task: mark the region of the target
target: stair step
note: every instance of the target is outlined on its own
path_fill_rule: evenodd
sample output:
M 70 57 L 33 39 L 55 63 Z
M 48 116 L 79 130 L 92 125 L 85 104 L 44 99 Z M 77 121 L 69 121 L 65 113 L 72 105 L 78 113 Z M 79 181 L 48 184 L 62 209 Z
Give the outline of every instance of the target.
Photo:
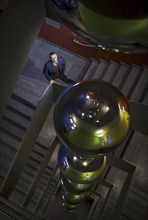
M 128 216 L 131 220 L 144 220 L 143 216 L 139 215 L 137 212 L 130 209 L 126 207 L 124 209 L 124 216 Z
M 131 193 L 132 193 L 138 197 L 140 199 L 145 200 L 145 202 L 148 202 L 148 192 L 141 191 L 143 190 L 136 187 L 133 185 L 132 185 L 131 189 Z
M 29 156 L 29 159 L 32 161 L 34 161 L 39 164 L 43 161 L 43 156 L 41 156 L 35 152 L 33 151 L 32 151 Z
M 38 203 L 37 202 L 39 201 L 39 197 L 36 201 L 32 200 L 30 201 L 27 207 L 27 208 L 31 210 L 35 210 L 36 207 Z
M 130 142 L 133 135 L 134 135 L 134 131 L 132 130 L 130 130 L 127 136 L 120 146 L 121 147 L 117 148 L 114 154 L 118 157 L 122 157 L 123 156 L 125 151 L 126 151 L 126 149 L 128 146 L 129 142 Z
M 75 62 L 70 69 L 67 75 L 67 77 L 72 79 L 76 81 L 80 81 L 89 67 L 90 63 L 90 61 L 89 60 L 85 60 L 83 59 L 77 58 Z
M 10 109 L 16 113 L 29 120 L 33 117 L 34 113 L 34 109 L 33 109 L 29 106 L 24 103 L 21 102 L 21 99 L 20 101 L 14 98 L 13 95 L 12 95 L 8 103 L 7 108 Z M 34 108 L 36 108 L 35 105 Z
M 7 161 L 0 159 L 0 176 L 5 179 L 6 176 L 8 171 L 11 164 L 9 161 Z
M 42 178 L 41 177 L 40 183 L 39 181 L 38 188 L 39 188 L 43 190 L 45 189 L 48 184 L 48 180 L 46 178 L 46 180 Z
M 26 179 L 20 178 L 15 188 L 15 191 L 19 192 L 19 194 L 21 198 L 22 201 L 29 188 L 31 182 L 30 182 Z M 39 184 L 35 191 L 35 193 L 34 193 L 32 198 L 29 203 L 29 206 L 27 207 L 34 209 L 37 204 L 37 203 L 41 197 L 43 193 L 44 188 L 46 187 L 45 183 L 42 183 L 42 185 Z M 30 203 L 34 204 L 32 205 L 34 206 L 30 207 Z M 22 193 L 22 197 L 21 195 Z M 17 202 L 16 200 L 15 202 Z
M 1 165 L 2 163 L 5 168 L 5 171 L 2 172 L 4 172 L 3 176 L 5 176 L 7 171 L 9 168 L 14 157 L 15 153 L 15 152 L 8 150 L 10 149 L 4 148 L 4 151 L 1 151 L 1 154 L 0 155 L 2 159 L 0 161 Z M 39 167 L 41 163 L 41 160 L 43 160 L 43 157 L 39 155 L 38 155 L 34 152 L 32 152 L 30 156 L 29 160 L 27 160 L 26 167 L 27 165 L 29 170 L 32 166 L 33 172 L 33 176 L 34 174 L 34 173 Z M 1 150 L 2 150 L 2 146 L 1 145 Z M 1 168 L 2 170 L 2 165 Z
M 1 152 L 3 153 L 0 153 L 0 174 L 3 178 L 4 177 L 6 176 L 9 169 L 14 158 L 14 155 L 16 155 L 8 150 L 3 149 L 1 145 Z
M 40 156 L 43 157 L 46 155 L 47 151 L 48 150 L 43 148 L 39 145 L 38 144 L 36 141 L 34 148 L 33 147 L 33 152 L 34 152 Z
M 21 174 L 20 179 L 24 179 L 23 180 L 28 182 L 30 184 L 33 178 L 34 178 L 34 174 L 30 172 L 28 172 L 24 170 L 23 171 Z
M 114 211 L 116 203 L 116 201 L 110 197 L 108 200 L 103 213 L 103 220 L 105 216 L 108 217 L 110 216 L 111 217 Z
M 147 169 L 146 171 L 147 163 L 147 154 L 148 150 L 147 145 L 147 136 L 146 136 L 143 134 L 136 131 L 132 137 L 124 154 L 124 159 L 129 161 L 134 164 L 138 168 L 135 174 L 135 178 L 136 180 L 134 184 L 135 185 L 137 185 L 142 191 L 147 192 L 148 192 L 147 181 Z
M 29 155 L 28 161 L 27 159 L 26 164 L 28 166 L 32 166 L 33 168 L 37 170 L 40 164 L 40 161 L 38 161 L 33 158 L 32 159 Z
M 144 96 L 145 96 L 145 87 L 147 90 L 148 84 L 148 68 L 144 68 L 139 79 L 137 84 L 131 97 L 130 96 L 130 100 L 138 102 L 141 102 L 142 101 Z M 144 95 L 143 93 L 144 91 Z
M 4 220 L 8 220 L 12 219 L 19 220 L 31 220 L 35 219 L 37 220 L 41 219 L 34 213 L 31 213 L 26 210 L 25 208 L 18 206 L 12 202 L 8 200 L 1 197 L 0 200 L 0 208 L 1 212 L 0 212 L 1 213 L 5 214 L 3 216 L 0 214 L 0 217 L 3 217 L 1 218 L 0 219 Z
M 23 193 L 25 195 L 28 191 L 31 184 L 32 180 L 28 180 L 28 178 L 26 178 L 27 176 L 25 178 L 21 176 L 21 177 L 18 182 L 15 188 L 19 191 Z M 35 194 L 34 192 L 35 197 L 33 196 L 32 198 L 36 203 L 37 199 L 37 198 L 41 196 L 48 182 L 49 181 L 44 182 L 46 181 L 42 182 L 42 183 L 40 182 L 35 190 Z
M 0 129 L 5 133 L 10 135 L 10 136 L 15 138 L 19 140 L 21 140 L 23 137 L 26 130 L 25 128 L 21 126 L 17 127 L 13 124 L 5 120 L 2 120 L 0 125 Z
M 15 87 L 13 91 L 13 95 L 14 93 L 13 98 L 15 94 L 15 97 L 18 96 L 19 93 L 19 97 L 18 100 L 23 100 L 21 101 L 25 103 L 25 104 L 29 103 L 29 106 L 31 106 L 30 104 L 31 102 L 33 108 L 33 106 L 37 106 L 39 102 L 40 99 L 41 98 L 29 92 L 24 89 L 19 87 Z
M 33 163 L 28 164 L 27 162 L 26 164 L 20 178 L 22 177 L 23 178 L 28 180 L 29 181 L 33 181 L 31 180 L 35 177 L 37 170 L 38 169 L 39 169 L 39 167 L 37 168 L 33 167 L 35 166 L 31 164 Z M 42 179 L 45 180 L 43 179 L 47 180 L 49 179 L 49 175 L 50 176 L 52 171 L 48 172 L 44 172 L 42 178 L 40 179 Z M 46 169 L 47 171 L 47 168 Z M 48 169 L 49 171 L 49 168 Z
M 30 159 L 30 161 L 27 161 L 25 167 L 24 166 L 24 171 L 22 172 L 22 176 L 26 177 L 27 180 L 31 182 L 33 177 L 34 177 L 38 168 L 39 168 L 40 162 L 36 162 Z M 11 164 L 13 160 L 13 158 L 11 158 L 7 156 L 8 157 L 3 158 L 5 157 L 1 157 L 0 160 L 0 175 L 3 177 L 5 177 Z
M 145 207 L 143 206 L 143 201 L 141 201 L 142 203 L 139 202 L 139 201 L 137 202 L 138 199 L 139 200 L 138 196 L 136 201 L 135 199 L 134 201 L 133 198 L 134 198 L 133 196 L 131 200 L 131 196 L 129 194 L 128 199 L 126 203 L 126 208 L 128 208 L 132 210 L 132 211 L 137 213 L 138 214 L 142 216 L 145 216 L 147 211 L 147 209 L 148 207 Z M 124 210 L 123 211 L 124 213 Z
M 24 196 L 26 194 L 28 190 L 31 183 L 31 182 L 28 181 L 28 180 L 21 178 L 19 178 L 19 179 L 16 186 L 14 187 L 21 192 L 23 192 Z
M 122 92 L 125 96 L 125 98 L 126 96 L 128 100 L 129 99 L 135 88 L 140 76 L 141 72 L 141 68 L 136 66 L 132 66 L 130 71 L 128 75 L 122 88 Z
M 27 128 L 29 126 L 30 120 L 28 120 L 20 115 L 7 108 L 5 111 L 4 117 L 8 119 L 7 120 L 11 121 L 12 123 L 15 122 L 14 124 L 18 125 L 22 125 L 22 127 Z
M 16 150 L 17 149 L 13 148 L 13 146 L 9 145 L 5 142 L 4 143 L 1 139 L 0 142 L 0 156 L 4 157 L 8 157 L 12 159 L 13 159 L 16 152 Z
M 23 90 L 24 90 L 29 93 L 31 94 L 29 95 L 34 97 L 35 96 L 39 98 L 40 98 L 46 89 L 48 84 L 46 83 L 44 83 L 36 79 L 32 78 L 22 75 L 20 75 L 16 83 L 15 88 L 17 88 L 17 87 L 22 89 Z
M 2 117 L 4 118 L 2 118 L 4 122 L 10 123 L 8 124 L 10 125 L 11 124 L 20 129 L 26 131 L 26 127 L 24 125 L 19 123 L 20 122 L 17 122 L 11 118 L 9 118 L 5 116 Z
M 9 150 L 16 151 L 18 149 L 20 142 L 20 141 L 14 138 L 5 132 L 3 132 L 2 128 L 0 131 L 0 139 L 4 144 L 5 142 L 6 146 Z
M 20 204 L 22 204 L 25 194 L 21 193 L 23 192 L 17 189 L 15 187 L 9 197 L 9 200 L 15 203 L 16 205 L 17 203 L 20 207 Z
M 6 158 L 2 157 L 0 159 L 1 169 L 2 171 L 2 167 L 3 168 L 8 170 L 12 162 L 13 158 L 7 157 Z
M 22 104 L 24 106 L 30 109 L 31 109 L 31 111 L 36 109 L 36 106 L 38 106 L 29 101 L 25 99 L 24 100 L 25 96 L 24 94 L 24 99 L 21 95 L 20 97 L 21 94 L 18 95 L 17 93 L 12 93 L 10 101 L 11 100 L 13 100 L 17 102 Z M 25 108 L 24 111 L 26 110 Z M 24 108 L 23 106 L 22 108 Z
M 19 80 L 23 80 L 28 84 L 34 84 L 36 88 L 37 86 L 37 88 L 40 87 L 41 87 L 44 92 L 44 88 L 45 90 L 46 88 L 47 87 L 49 83 L 44 81 L 44 82 L 39 79 L 35 78 L 35 76 L 33 73 L 33 77 L 28 76 L 23 74 L 21 74 L 21 76 L 20 74 L 17 82 L 15 83 L 17 84 L 18 81 L 18 86 L 19 84 L 20 86 L 19 81 Z
M 16 106 L 13 106 L 7 105 L 7 108 L 8 110 L 13 112 L 19 116 L 20 116 L 25 119 L 29 121 L 30 121 L 33 116 L 34 112 L 35 111 L 32 111 L 32 115 L 30 117 L 27 113 L 28 112 L 25 112 L 25 109 L 24 112 L 26 113 L 21 112 L 22 111 L 18 110 L 18 106 L 14 107 Z
M 126 78 L 127 78 L 128 75 L 131 67 L 129 65 L 122 63 L 121 63 L 118 71 L 112 83 L 113 83 L 113 86 L 114 84 L 117 88 L 121 89 L 122 88 Z
M 30 176 L 29 179 L 34 177 L 36 173 L 37 169 L 33 166 L 31 164 L 27 164 L 27 162 L 22 173 L 24 172 Z
M 99 62 L 94 60 L 92 60 L 92 61 L 84 76 L 83 79 L 83 80 L 88 79 L 92 79 L 93 76 L 98 66 Z
M 109 66 L 103 78 L 103 80 L 107 81 L 111 83 L 115 77 L 118 71 L 120 65 L 119 64 L 114 62 L 115 61 L 110 61 Z
M 42 178 L 46 179 L 48 182 L 50 175 L 51 177 L 52 172 L 48 173 L 46 173 L 44 172 L 42 176 Z
M 94 79 L 100 79 L 100 80 L 104 77 L 105 73 L 109 66 L 109 63 L 106 61 L 100 59 L 96 70 L 95 71 L 92 77 Z

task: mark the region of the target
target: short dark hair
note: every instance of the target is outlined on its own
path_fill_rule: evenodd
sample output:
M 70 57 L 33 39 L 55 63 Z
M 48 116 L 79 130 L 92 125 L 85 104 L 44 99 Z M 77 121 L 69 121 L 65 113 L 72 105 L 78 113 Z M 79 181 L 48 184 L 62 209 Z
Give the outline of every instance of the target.
M 56 52 L 51 52 L 49 53 L 49 57 L 50 59 L 52 55 L 56 54 Z

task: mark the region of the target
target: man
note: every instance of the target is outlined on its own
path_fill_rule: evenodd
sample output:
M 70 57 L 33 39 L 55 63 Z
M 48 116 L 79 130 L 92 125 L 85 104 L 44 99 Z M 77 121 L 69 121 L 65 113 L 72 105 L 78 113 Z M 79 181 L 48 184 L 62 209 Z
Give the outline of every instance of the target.
M 52 82 L 56 79 L 59 78 L 63 81 L 69 84 L 74 84 L 75 82 L 74 80 L 67 78 L 65 74 L 64 75 L 65 67 L 65 62 L 63 58 L 64 57 L 58 57 L 56 53 L 55 52 L 51 52 L 50 54 L 49 52 L 49 61 L 47 61 L 44 65 L 43 72 L 47 80 L 50 80 L 48 81 Z

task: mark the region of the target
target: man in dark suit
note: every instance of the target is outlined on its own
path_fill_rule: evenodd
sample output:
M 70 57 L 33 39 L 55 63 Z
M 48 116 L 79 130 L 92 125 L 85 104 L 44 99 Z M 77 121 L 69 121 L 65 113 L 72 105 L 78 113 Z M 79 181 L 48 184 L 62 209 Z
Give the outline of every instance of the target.
M 74 80 L 67 78 L 68 77 L 64 74 L 65 68 L 65 62 L 63 58 L 64 57 L 58 57 L 56 53 L 55 52 L 51 52 L 50 54 L 49 52 L 49 59 L 44 65 L 43 72 L 47 80 L 50 80 L 48 81 L 52 82 L 56 79 L 59 78 L 63 81 L 69 84 L 74 84 L 75 82 Z

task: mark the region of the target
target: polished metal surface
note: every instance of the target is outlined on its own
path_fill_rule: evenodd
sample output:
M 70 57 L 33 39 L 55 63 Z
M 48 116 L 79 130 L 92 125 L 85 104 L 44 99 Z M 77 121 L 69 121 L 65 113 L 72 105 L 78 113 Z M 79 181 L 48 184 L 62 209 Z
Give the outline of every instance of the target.
M 130 116 L 128 104 L 125 98 L 121 92 L 117 88 L 110 84 L 104 81 L 94 80 L 86 80 L 78 83 L 67 88 L 62 94 L 58 100 L 55 106 L 54 115 L 54 119 L 55 129 L 59 137 L 63 143 L 65 145 L 77 154 L 83 156 L 92 157 L 111 152 L 115 150 L 119 146 L 126 136 L 129 130 L 130 126 Z
M 91 0 L 61 0 L 47 0 L 47 16 L 53 18 L 66 26 L 75 34 L 83 39 L 87 42 L 93 44 L 102 49 L 115 52 L 132 53 L 143 53 L 148 52 L 148 0 L 136 1 L 129 1 L 113 0 L 109 1 L 105 0 L 97 0 L 99 1 Z
M 91 158 L 79 156 L 77 156 L 66 147 L 66 146 L 62 145 L 59 150 L 58 157 L 58 161 L 61 172 L 61 189 L 62 193 L 63 205 L 67 211 L 71 211 L 76 209 L 78 205 L 89 193 L 95 179 L 97 179 L 103 171 L 106 165 L 106 156 Z
M 66 178 L 72 182 L 82 184 L 87 184 L 86 186 L 84 185 L 84 188 L 88 188 L 90 183 L 93 181 L 101 174 L 105 167 L 106 163 L 106 158 L 104 155 L 103 157 L 91 158 L 91 159 L 86 157 L 86 158 L 80 156 L 78 157 L 74 155 L 69 158 L 70 151 L 64 146 L 62 146 L 59 152 L 59 165 L 62 173 Z M 81 190 L 83 189 L 83 185 L 81 185 Z
M 63 204 L 67 211 L 71 211 L 75 209 L 82 199 L 84 199 L 93 183 L 100 175 L 103 171 L 106 165 L 106 158 L 105 154 L 111 152 L 121 145 L 128 132 L 130 127 L 130 116 L 128 103 L 122 93 L 115 87 L 111 84 L 105 81 L 95 80 L 86 80 L 70 86 L 61 94 L 56 103 L 54 111 L 54 123 L 56 132 L 58 136 L 63 144 L 59 149 L 58 158 L 58 162 L 61 172 L 61 184 Z

